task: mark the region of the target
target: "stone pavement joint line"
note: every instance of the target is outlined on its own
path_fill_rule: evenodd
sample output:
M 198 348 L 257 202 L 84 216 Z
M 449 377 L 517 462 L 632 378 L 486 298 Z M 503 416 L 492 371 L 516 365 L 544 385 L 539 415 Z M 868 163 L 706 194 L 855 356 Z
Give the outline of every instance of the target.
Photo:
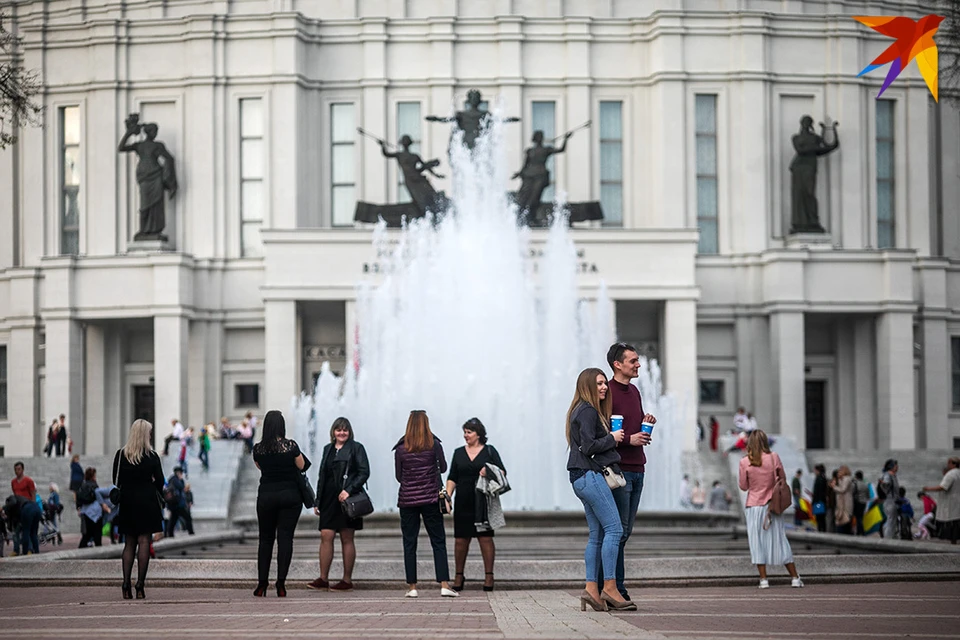
M 497 592 L 490 594 L 490 603 L 504 637 L 510 639 L 537 638 L 625 638 L 662 639 L 663 635 L 644 631 L 608 613 L 588 611 L 580 612 L 579 598 L 562 591 L 550 590 L 531 591 Z

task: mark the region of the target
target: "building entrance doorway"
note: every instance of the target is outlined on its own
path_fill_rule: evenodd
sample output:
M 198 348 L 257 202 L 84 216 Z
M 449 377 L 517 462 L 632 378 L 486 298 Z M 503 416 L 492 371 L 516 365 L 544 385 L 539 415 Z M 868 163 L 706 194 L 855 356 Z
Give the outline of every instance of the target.
M 806 449 L 825 449 L 826 392 L 826 380 L 806 380 L 805 385 L 805 419 Z
M 133 385 L 133 416 L 131 421 L 143 418 L 155 426 L 151 433 L 151 447 L 156 448 L 155 439 L 156 424 L 155 421 L 155 392 L 154 385 Z M 125 444 L 126 438 L 125 436 L 121 438 L 121 442 Z

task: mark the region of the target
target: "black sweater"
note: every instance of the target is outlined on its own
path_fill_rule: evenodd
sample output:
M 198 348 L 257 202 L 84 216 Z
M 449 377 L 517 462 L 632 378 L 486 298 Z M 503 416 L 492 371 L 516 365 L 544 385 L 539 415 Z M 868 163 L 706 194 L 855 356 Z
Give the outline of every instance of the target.
M 616 449 L 616 442 L 611 433 L 606 430 L 601 422 L 599 414 L 591 405 L 583 402 L 576 408 L 571 416 L 570 442 L 570 452 L 567 464 L 567 470 L 574 470 L 578 469 L 598 471 L 603 467 L 620 462 L 620 456 Z

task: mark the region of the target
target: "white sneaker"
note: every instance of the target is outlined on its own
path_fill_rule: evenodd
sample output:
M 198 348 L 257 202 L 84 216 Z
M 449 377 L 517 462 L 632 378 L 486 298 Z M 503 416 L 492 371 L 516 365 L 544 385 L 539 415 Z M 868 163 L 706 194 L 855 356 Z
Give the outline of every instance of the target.
M 791 580 L 791 587 L 796 588 L 800 588 L 804 587 L 804 584 L 800 577 L 798 577 Z
M 770 587 L 769 583 L 767 579 L 761 579 L 759 583 L 759 589 L 767 589 Z
M 410 598 L 416 598 L 418 597 L 418 593 L 417 589 L 410 589 L 405 595 L 405 597 Z
M 459 593 L 451 589 L 441 588 L 441 597 L 458 597 Z

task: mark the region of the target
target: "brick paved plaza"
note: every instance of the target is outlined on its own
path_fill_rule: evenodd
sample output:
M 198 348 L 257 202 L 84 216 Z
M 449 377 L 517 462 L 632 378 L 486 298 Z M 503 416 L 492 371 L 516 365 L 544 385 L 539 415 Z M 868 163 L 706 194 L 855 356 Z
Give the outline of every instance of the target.
M 393 590 L 360 588 L 349 594 L 338 594 L 294 588 L 283 601 L 270 592 L 265 599 L 254 599 L 248 589 L 148 587 L 146 601 L 121 601 L 118 587 L 0 587 L 0 637 L 37 638 L 232 638 L 596 638 L 778 638 L 867 639 L 906 638 L 943 639 L 960 637 L 960 581 L 830 584 L 809 583 L 803 590 L 790 589 L 783 580 L 775 580 L 772 589 L 762 592 L 753 587 L 640 588 L 632 590 L 640 611 L 620 614 L 580 612 L 575 590 L 504 590 L 486 595 L 475 586 L 456 599 L 441 599 L 438 591 L 421 582 L 421 597 L 416 600 L 404 599 L 402 587 Z

